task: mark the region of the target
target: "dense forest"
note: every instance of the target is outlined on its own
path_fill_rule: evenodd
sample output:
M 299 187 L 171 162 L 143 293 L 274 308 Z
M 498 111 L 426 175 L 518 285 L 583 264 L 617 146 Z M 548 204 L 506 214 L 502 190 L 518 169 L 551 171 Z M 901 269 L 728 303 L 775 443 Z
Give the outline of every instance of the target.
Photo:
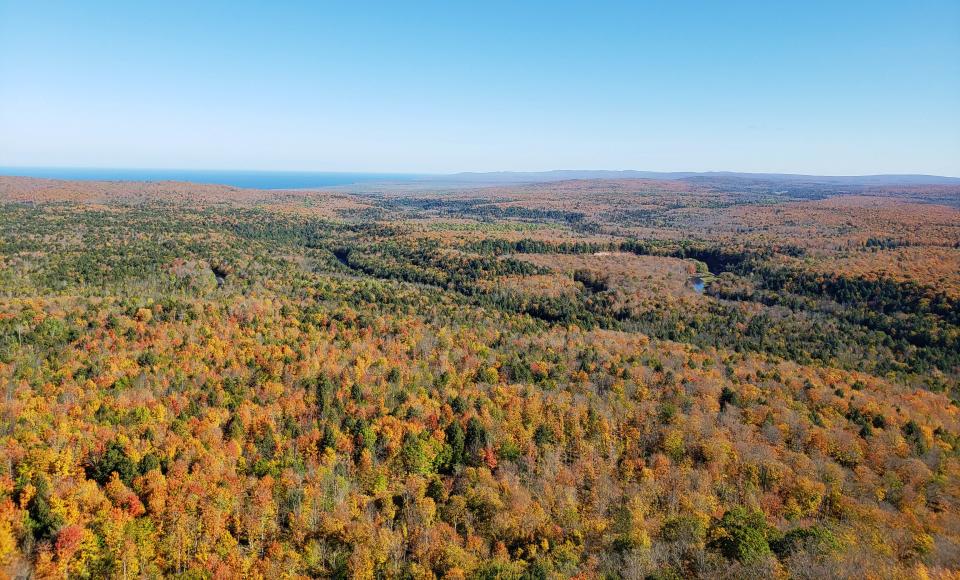
M 952 578 L 960 571 L 960 214 L 960 192 L 938 187 L 932 202 L 919 191 L 788 191 L 638 180 L 589 181 L 457 191 L 271 192 L 182 184 L 67 182 L 0 177 L 0 573 L 13 577 L 126 578 L 629 578 Z

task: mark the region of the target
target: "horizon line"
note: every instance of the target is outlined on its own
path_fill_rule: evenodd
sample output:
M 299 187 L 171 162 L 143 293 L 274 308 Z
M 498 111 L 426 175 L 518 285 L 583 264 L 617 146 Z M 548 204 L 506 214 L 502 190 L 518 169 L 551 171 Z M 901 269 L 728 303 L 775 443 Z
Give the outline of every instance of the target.
M 17 170 L 136 171 L 195 172 L 245 173 L 258 174 L 283 173 L 306 174 L 372 175 L 422 177 L 451 177 L 462 175 L 527 174 L 574 173 L 580 172 L 673 174 L 716 175 L 761 175 L 799 177 L 840 178 L 894 177 L 929 177 L 953 179 L 960 179 L 960 175 L 937 174 L 917 172 L 862 173 L 826 174 L 788 171 L 762 171 L 722 170 L 718 169 L 698 170 L 612 169 L 557 168 L 542 170 L 475 170 L 441 171 L 375 170 L 356 170 L 344 169 L 336 170 L 314 169 L 251 169 L 204 167 L 89 166 L 65 165 L 0 165 L 0 171 Z M 21 177 L 33 177 L 28 174 Z

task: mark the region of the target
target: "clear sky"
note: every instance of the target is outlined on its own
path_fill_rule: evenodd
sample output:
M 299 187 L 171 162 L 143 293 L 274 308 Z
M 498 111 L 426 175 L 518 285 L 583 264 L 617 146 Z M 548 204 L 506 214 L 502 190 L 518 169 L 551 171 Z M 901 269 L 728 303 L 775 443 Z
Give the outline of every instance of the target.
M 0 165 L 432 172 L 571 169 L 715 170 L 849 174 L 910 172 L 960 176 L 960 0 L 633 2 L 230 2 L 0 0 Z

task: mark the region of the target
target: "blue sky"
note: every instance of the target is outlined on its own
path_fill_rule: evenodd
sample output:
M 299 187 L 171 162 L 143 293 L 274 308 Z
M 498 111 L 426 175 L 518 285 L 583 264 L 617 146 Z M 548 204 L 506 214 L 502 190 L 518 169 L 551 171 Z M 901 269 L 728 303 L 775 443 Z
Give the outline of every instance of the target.
M 960 1 L 702 2 L 246 2 L 65 2 L 0 0 L 0 165 L 430 172 L 569 169 L 719 170 L 849 174 L 913 172 L 960 176 Z

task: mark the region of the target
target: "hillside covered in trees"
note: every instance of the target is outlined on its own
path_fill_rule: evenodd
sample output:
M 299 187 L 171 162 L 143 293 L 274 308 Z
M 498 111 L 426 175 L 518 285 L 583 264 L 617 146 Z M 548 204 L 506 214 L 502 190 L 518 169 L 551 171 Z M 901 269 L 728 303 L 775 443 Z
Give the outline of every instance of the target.
M 467 189 L 272 192 L 178 183 L 72 182 L 0 177 L 0 565 L 5 576 L 104 578 L 659 578 L 956 577 L 960 562 L 960 187 L 780 189 L 689 181 L 591 180 Z

